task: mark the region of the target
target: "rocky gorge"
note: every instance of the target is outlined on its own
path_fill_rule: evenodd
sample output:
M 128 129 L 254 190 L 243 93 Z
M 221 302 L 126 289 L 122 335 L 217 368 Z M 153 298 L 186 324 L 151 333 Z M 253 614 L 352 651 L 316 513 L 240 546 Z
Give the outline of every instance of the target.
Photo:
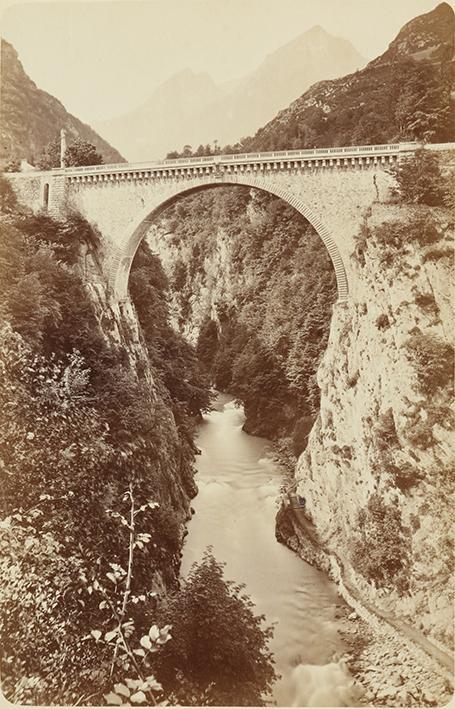
M 312 161 L 284 168 L 279 179 L 317 185 L 313 198 L 332 217 L 331 230 L 339 237 L 348 286 L 338 301 L 334 265 L 316 228 L 277 193 L 262 191 L 258 181 L 220 183 L 221 171 L 179 190 L 186 177 L 175 172 L 176 192 L 166 192 L 166 170 L 147 175 L 126 165 L 124 175 L 76 171 L 71 201 L 64 203 L 65 173 L 54 184 L 66 210 L 47 211 L 50 185 L 39 171 L 0 178 L 0 374 L 1 584 L 0 622 L 3 691 L 10 702 L 25 704 L 265 705 L 279 696 L 272 642 L 279 648 L 278 670 L 287 673 L 283 704 L 354 703 L 377 706 L 436 706 L 448 702 L 453 690 L 453 533 L 454 476 L 453 335 L 450 282 L 455 218 L 453 143 L 432 153 L 425 142 L 453 140 L 453 10 L 445 3 L 406 24 L 386 52 L 353 75 L 317 83 L 253 136 L 227 148 L 234 152 L 287 149 L 378 142 L 417 141 L 390 160 Z M 118 152 L 27 78 L 11 45 L 2 41 L 2 55 L 11 75 L 1 88 L 7 127 L 2 134 L 3 159 L 34 158 L 63 124 L 72 135 L 90 139 L 106 160 L 122 160 Z M 111 232 L 119 233 L 147 211 L 138 229 L 142 242 L 124 257 L 126 289 L 116 298 L 104 264 Z M 220 542 L 238 576 L 223 578 L 223 561 L 203 546 Z M 216 162 L 221 149 L 207 145 L 197 155 Z M 273 598 L 275 569 L 282 569 L 281 590 Z M 252 570 L 253 601 L 241 583 Z M 343 202 L 336 184 L 341 175 L 348 187 Z M 167 196 L 149 206 L 154 188 Z M 330 189 L 318 192 L 324 175 Z M 274 636 L 273 625 L 289 623 Z
M 213 196 L 188 198 L 162 214 L 147 234 L 148 245 L 160 258 L 171 282 L 171 308 L 174 324 L 194 342 L 217 382 L 247 402 L 255 386 L 254 367 L 288 383 L 278 392 L 262 380 L 251 407 L 246 406 L 245 430 L 276 439 L 282 451 L 299 456 L 293 488 L 306 500 L 305 512 L 294 513 L 287 504 L 278 512 L 277 538 L 337 579 L 342 595 L 375 630 L 354 634 L 351 668 L 366 688 L 370 701 L 395 701 L 399 706 L 427 704 L 450 696 L 450 672 L 452 603 L 449 583 L 451 564 L 451 535 L 453 414 L 451 406 L 450 258 L 454 220 L 450 206 L 411 205 L 395 197 L 392 183 L 384 198 L 374 204 L 352 246 L 352 266 L 356 279 L 350 304 L 335 304 L 331 269 L 302 221 L 287 222 L 280 256 L 276 261 L 266 249 L 267 217 L 280 207 L 250 193 L 237 197 L 236 206 L 222 190 L 212 190 Z M 307 378 L 302 402 L 293 404 L 293 373 L 297 365 Z M 264 354 L 259 368 L 248 349 L 273 351 L 273 367 Z M 248 241 L 259 223 L 263 252 L 257 253 Z M 290 278 L 297 287 L 276 297 L 282 282 Z M 317 393 L 307 386 L 316 378 L 320 393 L 320 412 Z M 359 637 L 368 636 L 367 646 L 359 654 Z M 219 226 L 211 229 L 210 213 L 217 213 Z M 205 240 L 203 255 L 199 254 L 198 239 Z M 222 220 L 225 208 L 229 214 L 229 226 Z M 184 213 L 186 228 L 175 218 Z M 299 248 L 306 252 L 308 261 L 300 257 Z M 273 294 L 273 308 L 267 299 Z

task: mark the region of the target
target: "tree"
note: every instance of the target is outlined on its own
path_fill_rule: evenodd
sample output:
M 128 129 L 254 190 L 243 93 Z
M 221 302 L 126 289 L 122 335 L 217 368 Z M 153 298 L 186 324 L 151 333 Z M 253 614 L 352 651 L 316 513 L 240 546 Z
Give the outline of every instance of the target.
M 64 159 L 66 166 L 80 166 L 99 165 L 103 163 L 102 156 L 97 152 L 96 147 L 92 144 L 79 138 L 77 138 L 74 143 L 67 148 Z
M 268 644 L 273 629 L 263 627 L 264 616 L 253 614 L 254 605 L 248 596 L 243 593 L 243 586 L 224 580 L 222 566 L 208 549 L 204 555 L 202 562 L 193 566 L 182 588 L 168 603 L 159 621 L 172 622 L 172 638 L 157 658 L 157 675 L 167 693 L 173 692 L 180 703 L 187 704 L 216 705 L 265 706 L 264 694 L 269 692 L 276 677 Z
M 439 162 L 439 157 L 436 153 L 420 147 L 413 155 L 407 158 L 401 163 L 390 169 L 397 182 L 397 187 L 395 192 L 403 202 L 416 204 L 437 205 L 443 204 L 444 194 L 444 184 Z
M 40 157 L 37 163 L 37 167 L 42 170 L 51 170 L 49 169 L 60 167 L 60 151 L 61 147 L 60 140 L 60 136 L 56 135 L 53 140 L 48 143 L 42 152 Z
M 98 165 L 103 163 L 102 156 L 97 152 L 96 148 L 92 143 L 85 141 L 78 137 L 72 144 L 67 147 L 64 159 L 66 166 L 79 166 Z M 60 167 L 60 153 L 61 147 L 59 134 L 44 148 L 38 163 L 38 167 L 42 170 L 48 170 L 54 168 Z

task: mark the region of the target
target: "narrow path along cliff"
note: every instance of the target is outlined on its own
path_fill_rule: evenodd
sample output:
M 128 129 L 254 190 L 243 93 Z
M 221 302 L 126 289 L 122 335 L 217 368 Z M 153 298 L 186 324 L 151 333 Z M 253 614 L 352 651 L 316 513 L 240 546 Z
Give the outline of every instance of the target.
M 329 556 L 333 556 L 339 566 L 344 586 L 353 598 L 365 607 L 368 612 L 374 614 L 377 618 L 381 619 L 391 626 L 401 635 L 410 640 L 422 649 L 432 658 L 440 664 L 442 668 L 447 668 L 450 678 L 454 670 L 454 662 L 452 656 L 438 647 L 415 628 L 392 614 L 383 611 L 361 598 L 357 590 L 344 578 L 342 573 L 343 565 L 339 557 L 332 551 L 323 545 L 318 537 L 313 523 L 307 518 L 303 509 L 297 509 L 293 508 L 292 513 L 296 522 L 310 539 L 314 543 Z

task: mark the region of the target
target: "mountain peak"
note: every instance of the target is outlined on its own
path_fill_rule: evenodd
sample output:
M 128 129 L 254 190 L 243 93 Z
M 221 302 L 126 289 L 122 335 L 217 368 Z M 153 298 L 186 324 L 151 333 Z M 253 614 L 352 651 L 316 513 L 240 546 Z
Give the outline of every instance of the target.
M 374 62 L 381 63 L 395 61 L 404 57 L 409 57 L 417 60 L 430 59 L 434 61 L 449 61 L 454 57 L 455 19 L 455 13 L 448 3 L 442 2 L 432 10 L 416 17 L 404 25 L 396 37 L 390 44 L 386 52 Z
M 319 25 L 315 25 L 312 27 L 303 34 L 306 35 L 313 35 L 311 34 L 318 35 L 322 35 L 320 34 L 326 35 L 328 34 L 324 28 L 323 28 Z

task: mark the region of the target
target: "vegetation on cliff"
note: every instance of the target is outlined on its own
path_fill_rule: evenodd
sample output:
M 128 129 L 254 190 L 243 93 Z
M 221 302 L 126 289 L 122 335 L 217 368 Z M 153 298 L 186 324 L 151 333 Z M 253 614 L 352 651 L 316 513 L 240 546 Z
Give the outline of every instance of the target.
M 149 703 L 164 695 L 152 672 L 155 652 L 169 640 L 169 628 L 156 626 L 157 609 L 164 591 L 176 586 L 184 521 L 188 517 L 189 499 L 194 495 L 192 421 L 199 408 L 208 405 L 208 388 L 191 347 L 170 329 L 165 301 L 166 282 L 146 248 L 131 278 L 149 352 L 133 366 L 128 342 L 130 322 L 116 318 L 87 289 L 81 265 L 91 259 L 96 271 L 97 232 L 76 215 L 58 223 L 44 215 L 21 214 L 8 183 L 2 179 L 0 233 L 1 394 L 0 475 L 3 488 L 0 529 L 2 596 L 0 606 L 3 690 L 10 701 L 31 704 L 104 702 L 103 695 L 116 704 L 119 696 L 110 688 L 122 685 L 132 703 Z M 140 278 L 147 280 L 146 299 L 141 301 Z
M 275 439 L 291 438 L 295 455 L 302 451 L 319 406 L 319 391 L 316 381 L 316 370 L 326 345 L 332 306 L 337 295 L 334 271 L 324 245 L 308 222 L 290 206 L 281 200 L 262 192 L 239 188 L 217 188 L 183 198 L 162 213 L 157 226 L 158 232 L 166 232 L 157 246 L 160 250 L 173 246 L 175 259 L 169 270 L 174 312 L 184 330 L 192 326 L 197 334 L 197 352 L 217 389 L 231 392 L 244 404 L 246 416 L 245 431 Z
M 396 591 L 401 596 L 421 594 L 431 578 L 431 594 L 437 587 L 444 595 L 446 579 L 451 567 L 450 515 L 448 505 L 454 494 L 453 471 L 446 447 L 455 427 L 452 409 L 454 350 L 450 333 L 445 329 L 444 289 L 453 251 L 453 213 L 451 209 L 451 177 L 441 170 L 441 157 L 426 150 L 419 150 L 394 170 L 397 182 L 389 208 L 394 217 L 371 226 L 366 219 L 364 228 L 358 237 L 354 257 L 362 270 L 380 266 L 380 277 L 391 287 L 395 280 L 400 297 L 394 309 L 389 302 L 374 323 L 385 339 L 392 328 L 394 358 L 400 363 L 404 383 L 392 405 L 370 417 L 369 459 L 375 482 L 375 490 L 364 507 L 358 510 L 351 560 L 354 568 L 375 587 Z M 443 642 L 448 642 L 444 628 L 437 623 L 434 631 Z M 419 609 L 424 617 L 427 608 Z M 397 333 L 401 334 L 401 341 L 397 343 Z
M 70 143 L 66 149 L 64 157 L 64 162 L 65 166 L 82 166 L 99 165 L 103 163 L 103 159 L 101 155 L 93 144 L 80 138 L 77 138 Z M 54 138 L 44 147 L 42 152 L 37 161 L 37 167 L 41 170 L 48 170 L 59 167 L 61 163 L 61 147 L 60 134 L 56 134 Z
M 157 659 L 157 675 L 166 691 L 175 695 L 180 704 L 194 706 L 263 706 L 265 693 L 271 689 L 273 681 L 277 678 L 273 669 L 272 656 L 268 648 L 268 640 L 272 635 L 272 629 L 262 627 L 266 616 L 253 614 L 254 605 L 244 591 L 244 586 L 230 582 L 226 584 L 223 578 L 223 568 L 208 550 L 201 564 L 194 564 L 182 587 L 174 596 L 169 598 L 160 613 L 160 623 L 173 622 L 173 637 Z

